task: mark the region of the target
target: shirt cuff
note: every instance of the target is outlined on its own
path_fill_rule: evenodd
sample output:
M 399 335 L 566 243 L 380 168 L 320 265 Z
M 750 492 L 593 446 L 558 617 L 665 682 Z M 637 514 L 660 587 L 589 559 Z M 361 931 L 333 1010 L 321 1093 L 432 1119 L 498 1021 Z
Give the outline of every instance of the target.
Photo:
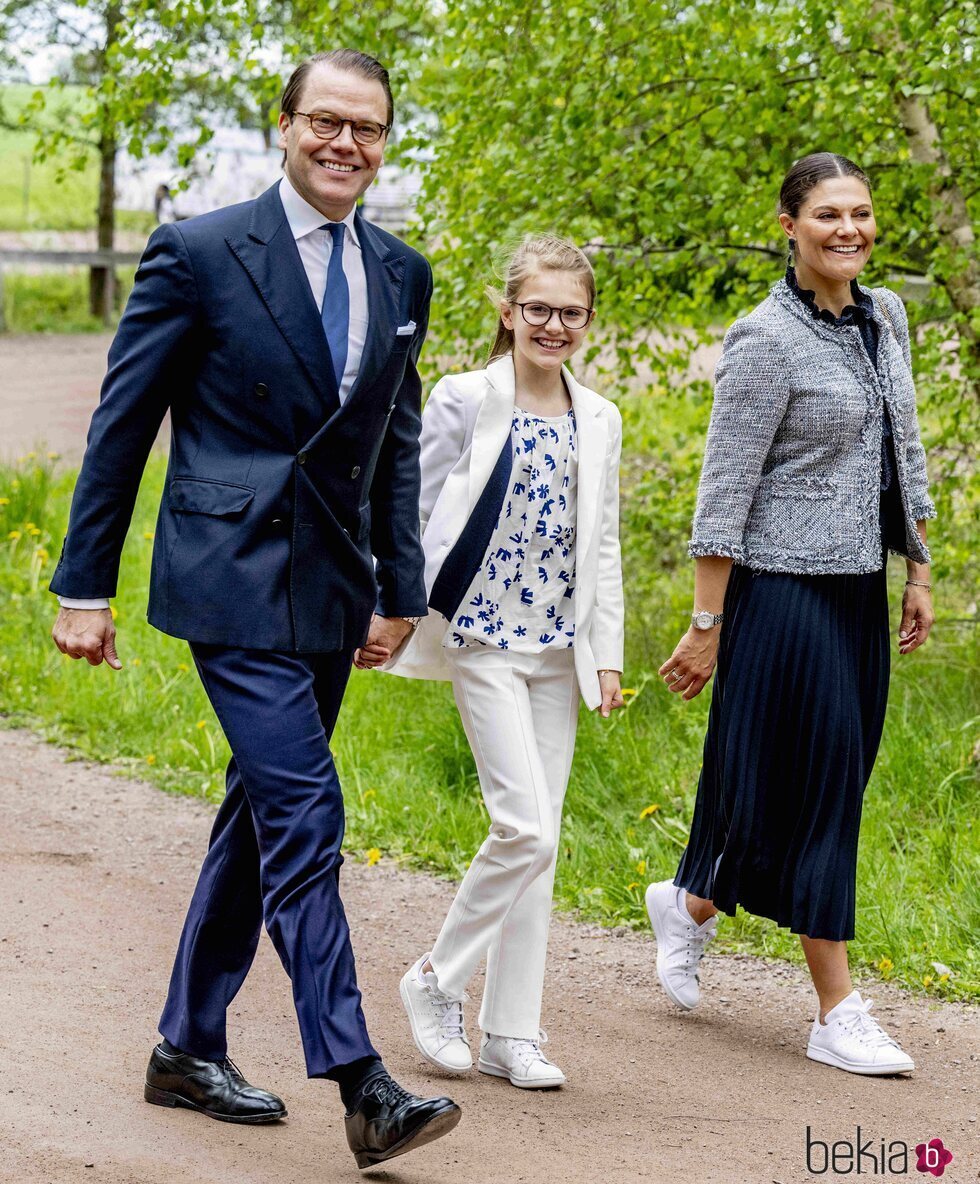
M 108 609 L 110 605 L 108 598 L 77 599 L 59 595 L 58 599 L 60 606 L 67 609 L 88 610 L 95 610 Z

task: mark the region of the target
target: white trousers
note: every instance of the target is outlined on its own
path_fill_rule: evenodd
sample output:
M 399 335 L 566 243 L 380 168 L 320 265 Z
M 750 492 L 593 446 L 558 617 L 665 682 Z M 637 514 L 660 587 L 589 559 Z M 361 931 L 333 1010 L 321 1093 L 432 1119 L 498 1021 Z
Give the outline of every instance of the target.
M 579 695 L 571 649 L 529 655 L 482 648 L 448 651 L 456 702 L 477 766 L 481 788 L 490 819 L 489 833 L 464 877 L 430 957 L 439 988 L 452 997 L 460 997 L 482 958 L 487 958 L 486 983 L 479 1023 L 483 1031 L 496 1035 L 532 1039 L 538 1038 L 545 966 L 562 806 L 574 751 Z

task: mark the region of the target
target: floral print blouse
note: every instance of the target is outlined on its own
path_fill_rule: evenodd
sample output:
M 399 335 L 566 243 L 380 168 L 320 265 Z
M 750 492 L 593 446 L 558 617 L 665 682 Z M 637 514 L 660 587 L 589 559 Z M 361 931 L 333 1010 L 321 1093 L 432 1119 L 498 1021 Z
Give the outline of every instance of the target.
M 510 485 L 484 559 L 447 630 L 443 643 L 448 648 L 490 646 L 524 653 L 572 647 L 574 638 L 575 531 L 577 473 L 575 416 L 572 410 L 559 417 L 539 417 L 515 407 L 511 431 L 513 456 Z

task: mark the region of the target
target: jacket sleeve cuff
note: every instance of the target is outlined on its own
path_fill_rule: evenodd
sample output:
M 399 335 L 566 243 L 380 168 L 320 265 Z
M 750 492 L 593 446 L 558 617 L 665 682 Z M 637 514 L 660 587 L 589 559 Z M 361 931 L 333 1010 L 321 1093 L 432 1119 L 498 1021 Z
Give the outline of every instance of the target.
M 912 507 L 911 506 L 910 512 L 914 521 L 918 521 L 936 518 L 937 514 L 935 506 L 931 500 Z
M 746 557 L 745 549 L 741 545 L 725 542 L 707 540 L 703 541 L 692 539 L 688 546 L 688 555 L 693 558 L 716 556 L 730 558 L 737 562 L 744 562 Z

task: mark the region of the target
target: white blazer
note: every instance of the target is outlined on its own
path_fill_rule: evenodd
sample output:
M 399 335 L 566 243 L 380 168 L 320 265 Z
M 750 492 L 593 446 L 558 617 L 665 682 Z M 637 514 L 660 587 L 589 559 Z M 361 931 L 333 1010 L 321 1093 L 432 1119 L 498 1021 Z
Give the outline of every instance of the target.
M 623 670 L 624 614 L 619 533 L 619 466 L 622 432 L 621 417 L 617 406 L 579 384 L 565 367 L 561 370 L 571 398 L 577 426 L 576 449 L 578 464 L 576 514 L 574 615 L 575 619 L 574 662 L 582 697 L 591 710 L 602 703 L 597 669 Z M 430 394 L 422 415 L 420 511 L 426 592 L 429 596 L 442 565 L 469 520 L 511 430 L 515 398 L 515 371 L 511 354 L 493 361 L 486 369 L 442 377 Z M 447 679 L 451 676 L 442 642 L 448 623 L 442 615 L 432 610 L 383 669 L 405 677 Z

